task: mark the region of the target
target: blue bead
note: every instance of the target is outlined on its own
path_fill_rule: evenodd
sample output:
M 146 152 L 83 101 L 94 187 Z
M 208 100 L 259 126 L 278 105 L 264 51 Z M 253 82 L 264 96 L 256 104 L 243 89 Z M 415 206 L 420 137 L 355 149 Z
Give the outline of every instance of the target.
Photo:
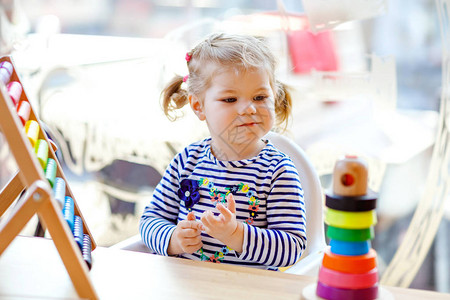
M 82 220 L 80 216 L 75 216 L 74 219 L 75 220 L 74 223 L 73 234 L 74 238 L 80 249 L 81 251 L 83 247 L 83 237 L 84 239 L 83 232 L 83 225 Z
M 83 258 L 87 265 L 89 270 L 91 269 L 92 265 L 92 258 L 91 253 L 92 249 L 90 236 L 88 234 L 84 234 L 83 237 L 83 243 L 82 254 Z
M 56 177 L 55 179 L 55 183 L 53 189 L 55 198 L 61 206 L 62 208 L 64 205 L 65 201 L 65 197 L 66 185 L 64 179 L 59 177 Z
M 63 209 L 63 214 L 64 218 L 67 222 L 69 225 L 71 231 L 73 232 L 74 224 L 74 216 L 75 218 L 74 211 L 74 203 L 73 199 L 69 196 L 65 196 L 65 201 Z

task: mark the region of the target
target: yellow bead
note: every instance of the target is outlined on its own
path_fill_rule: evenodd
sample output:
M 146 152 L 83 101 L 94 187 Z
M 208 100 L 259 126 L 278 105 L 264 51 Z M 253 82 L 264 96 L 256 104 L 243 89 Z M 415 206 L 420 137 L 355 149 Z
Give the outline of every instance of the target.
M 49 151 L 48 147 L 48 143 L 44 139 L 40 139 L 36 142 L 35 147 L 35 152 L 39 162 L 44 170 L 46 169 L 46 167 L 48 156 L 48 151 Z
M 39 130 L 40 128 L 38 123 L 34 120 L 30 120 L 26 122 L 25 127 L 25 131 L 26 135 L 30 141 L 32 145 L 33 148 L 39 136 Z

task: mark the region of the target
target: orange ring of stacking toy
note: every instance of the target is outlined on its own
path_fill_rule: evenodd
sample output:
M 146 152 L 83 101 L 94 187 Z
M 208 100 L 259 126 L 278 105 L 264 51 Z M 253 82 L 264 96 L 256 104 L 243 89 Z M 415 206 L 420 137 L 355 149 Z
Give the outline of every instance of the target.
M 329 247 L 325 251 L 323 260 L 322 265 L 327 268 L 338 272 L 349 273 L 364 273 L 368 272 L 373 269 L 377 266 L 376 261 L 377 254 L 375 250 L 371 248 L 367 254 L 357 256 L 353 256 L 339 255 L 332 253 Z
M 377 268 L 373 268 L 373 269 L 367 272 L 363 273 L 347 273 L 335 271 L 322 266 L 319 271 L 319 281 L 326 285 L 333 287 L 345 289 L 359 289 L 370 288 L 378 282 L 378 272 Z

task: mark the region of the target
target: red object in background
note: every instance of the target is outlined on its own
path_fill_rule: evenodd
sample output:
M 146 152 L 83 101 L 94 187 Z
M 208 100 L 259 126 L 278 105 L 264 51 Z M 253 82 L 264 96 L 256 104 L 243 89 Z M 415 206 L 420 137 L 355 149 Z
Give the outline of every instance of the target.
M 320 71 L 334 71 L 338 70 L 338 61 L 335 47 L 333 41 L 333 37 L 331 32 L 327 31 L 314 34 L 305 29 L 306 30 L 300 30 L 290 31 L 287 36 L 288 40 L 289 53 L 290 53 L 294 73 L 309 73 L 313 69 Z

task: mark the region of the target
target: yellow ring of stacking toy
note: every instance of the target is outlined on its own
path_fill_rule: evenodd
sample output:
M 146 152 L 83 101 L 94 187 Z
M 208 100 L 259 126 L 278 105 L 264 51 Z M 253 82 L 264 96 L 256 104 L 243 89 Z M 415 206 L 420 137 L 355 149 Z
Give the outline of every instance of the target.
M 360 212 L 350 212 L 331 209 L 327 208 L 325 212 L 325 223 L 332 226 L 341 228 L 350 229 L 358 229 L 369 228 L 377 223 L 377 219 L 375 210 L 366 211 Z

